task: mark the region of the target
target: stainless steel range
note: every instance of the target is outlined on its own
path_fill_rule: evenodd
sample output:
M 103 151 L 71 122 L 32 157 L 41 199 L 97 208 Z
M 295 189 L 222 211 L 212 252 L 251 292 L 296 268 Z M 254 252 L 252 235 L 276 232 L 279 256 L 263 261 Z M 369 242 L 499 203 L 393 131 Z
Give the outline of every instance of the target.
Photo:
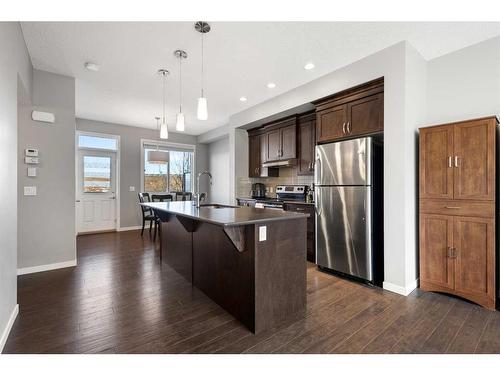
M 278 185 L 276 188 L 276 198 L 261 198 L 256 200 L 255 208 L 258 208 L 283 209 L 284 203 L 286 201 L 305 202 L 308 188 L 307 185 Z

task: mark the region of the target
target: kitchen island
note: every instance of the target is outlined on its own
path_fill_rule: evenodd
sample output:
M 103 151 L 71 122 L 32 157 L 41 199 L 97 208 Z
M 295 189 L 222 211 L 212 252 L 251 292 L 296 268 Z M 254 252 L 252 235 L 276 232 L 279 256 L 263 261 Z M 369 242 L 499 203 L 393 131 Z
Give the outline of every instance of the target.
M 168 202 L 144 203 L 145 206 L 150 207 L 161 220 L 161 259 L 255 333 L 271 328 L 288 318 L 301 315 L 305 311 L 306 299 L 306 226 L 307 214 L 268 209 L 260 209 L 212 204 L 201 205 L 199 209 L 190 201 Z

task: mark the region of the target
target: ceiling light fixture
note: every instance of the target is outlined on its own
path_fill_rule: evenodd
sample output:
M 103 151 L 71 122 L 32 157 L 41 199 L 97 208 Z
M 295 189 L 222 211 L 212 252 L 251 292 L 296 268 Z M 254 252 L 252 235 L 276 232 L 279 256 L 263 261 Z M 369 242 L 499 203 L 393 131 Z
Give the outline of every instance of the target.
M 276 87 L 276 84 L 272 82 L 271 82 L 267 84 L 267 87 L 270 89 L 272 89 Z
M 152 150 L 148 151 L 147 158 L 148 158 L 148 162 L 152 164 L 165 164 L 169 162 L 169 153 L 164 151 L 160 151 L 158 143 L 156 145 L 156 150 Z M 160 126 L 159 123 L 160 117 L 155 117 L 157 124 L 157 129 L 158 131 Z
M 240 97 L 239 101 L 240 100 L 242 102 L 246 102 L 247 100 L 247 98 L 245 97 Z
M 182 111 L 182 60 L 187 58 L 187 53 L 183 50 L 177 50 L 173 53 L 179 60 L 179 113 L 177 114 L 176 129 L 178 131 L 184 131 L 185 129 L 185 119 L 184 115 Z
M 309 62 L 305 64 L 304 67 L 305 70 L 311 70 L 316 66 L 311 62 Z
M 162 76 L 163 90 L 163 115 L 160 127 L 160 138 L 163 139 L 168 139 L 168 130 L 166 116 L 166 77 L 169 73 L 169 71 L 165 69 L 158 69 L 158 74 Z
M 84 66 L 87 70 L 96 72 L 99 71 L 99 65 L 95 63 L 90 62 L 86 62 L 84 65 Z
M 197 116 L 198 120 L 208 120 L 208 109 L 207 100 L 204 94 L 204 34 L 208 33 L 211 29 L 210 25 L 206 22 L 202 21 L 198 21 L 195 25 L 195 30 L 201 33 L 201 95 L 198 99 L 197 110 Z

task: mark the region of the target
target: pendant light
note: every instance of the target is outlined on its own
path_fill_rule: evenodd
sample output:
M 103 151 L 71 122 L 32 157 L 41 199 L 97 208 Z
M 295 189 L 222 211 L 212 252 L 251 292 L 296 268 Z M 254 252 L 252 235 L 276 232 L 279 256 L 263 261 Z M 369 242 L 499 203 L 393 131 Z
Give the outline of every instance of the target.
M 169 73 L 169 71 L 165 69 L 159 69 L 158 72 L 162 77 L 163 83 L 163 115 L 160 127 L 160 138 L 163 139 L 168 139 L 168 130 L 166 116 L 166 77 Z
M 201 96 L 198 100 L 197 109 L 197 116 L 198 120 L 208 120 L 208 111 L 207 100 L 204 94 L 204 34 L 209 32 L 211 29 L 210 25 L 206 22 L 202 21 L 198 21 L 195 25 L 195 29 L 201 33 Z
M 165 164 L 169 162 L 169 153 L 164 151 L 160 151 L 159 149 L 159 145 L 157 143 L 156 148 L 157 146 L 156 150 L 152 150 L 148 151 L 148 157 L 147 155 L 148 163 L 153 164 Z M 160 117 L 155 117 L 157 124 L 157 129 L 158 131 L 160 127 L 159 123 Z
M 182 60 L 187 58 L 187 53 L 183 50 L 177 50 L 173 53 L 179 60 L 179 113 L 177 114 L 176 129 L 178 131 L 184 131 L 185 129 L 185 119 L 184 115 L 182 111 Z

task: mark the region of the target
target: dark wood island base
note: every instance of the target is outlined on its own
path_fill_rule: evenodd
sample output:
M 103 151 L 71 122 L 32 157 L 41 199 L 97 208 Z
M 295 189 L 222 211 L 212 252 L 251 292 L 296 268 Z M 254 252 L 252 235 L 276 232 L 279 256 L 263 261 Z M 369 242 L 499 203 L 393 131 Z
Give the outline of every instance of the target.
M 270 221 L 259 219 L 257 223 L 251 223 L 239 225 L 224 225 L 153 208 L 161 220 L 162 246 L 162 261 L 165 262 L 255 333 L 274 327 L 288 318 L 301 316 L 306 306 L 306 226 L 307 214 L 281 220 L 274 218 Z M 259 233 L 261 227 L 266 227 L 265 241 Z M 251 208 L 230 208 L 234 210 L 260 210 Z

